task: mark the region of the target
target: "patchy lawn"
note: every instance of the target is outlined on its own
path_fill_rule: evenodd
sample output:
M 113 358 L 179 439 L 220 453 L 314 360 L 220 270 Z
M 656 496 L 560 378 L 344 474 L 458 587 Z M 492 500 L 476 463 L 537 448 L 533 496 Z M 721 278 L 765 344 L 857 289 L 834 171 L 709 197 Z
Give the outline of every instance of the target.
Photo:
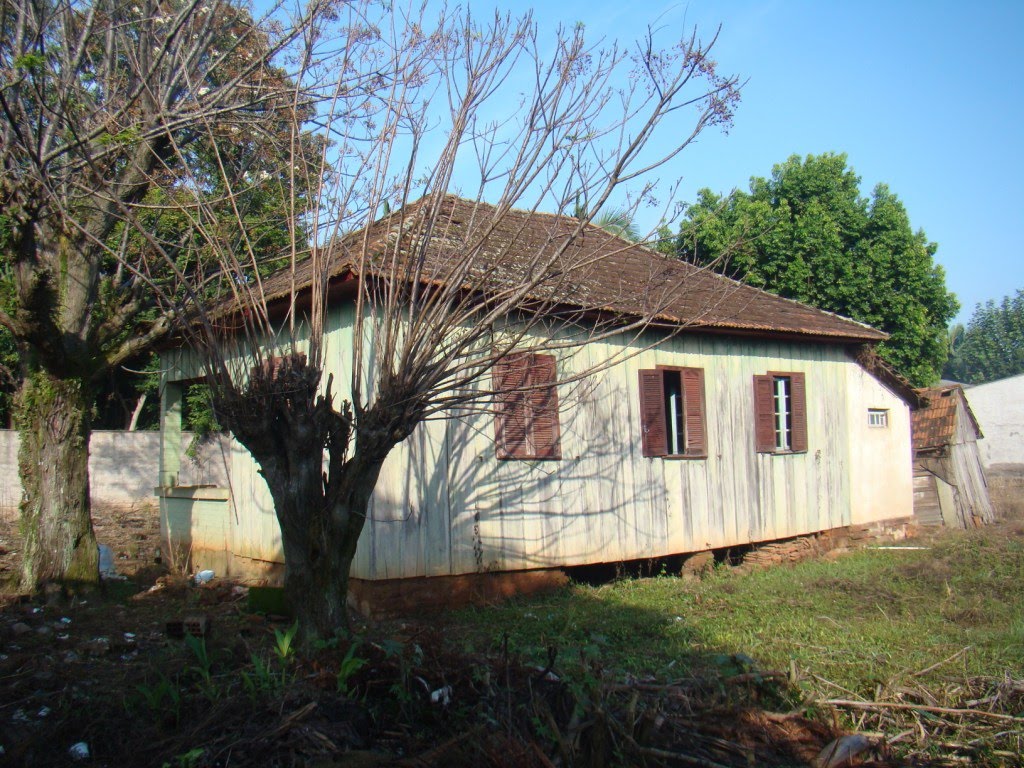
M 871 550 L 743 575 L 723 567 L 699 582 L 668 576 L 570 588 L 546 597 L 418 620 L 357 625 L 358 636 L 329 644 L 303 658 L 287 645 L 288 619 L 253 613 L 243 588 L 218 580 L 197 588 L 174 576 L 155 578 L 152 521 L 134 512 L 110 524 L 124 535 L 109 541 L 128 580 L 110 585 L 106 594 L 53 605 L 9 595 L 0 603 L 0 764 L 205 768 L 217 766 L 614 766 L 809 766 L 831 740 L 857 729 L 875 749 L 860 754 L 866 765 L 1020 765 L 1024 703 L 1024 525 L 1005 524 L 970 534 L 945 534 L 923 544 L 928 550 Z M 202 641 L 184 639 L 172 630 L 189 617 L 206 617 L 211 630 Z M 15 572 L 17 543 L 10 531 L 0 541 L 8 574 Z M 74 760 L 73 749 L 86 744 L 89 756 Z
M 663 681 L 714 670 L 727 674 L 779 670 L 793 682 L 792 694 L 823 715 L 831 708 L 814 703 L 838 699 L 854 703 L 837 706 L 848 724 L 886 733 L 899 750 L 925 755 L 940 752 L 956 758 L 1016 764 L 1024 742 L 1024 722 L 1003 717 L 1024 714 L 1024 523 L 1005 523 L 974 532 L 945 532 L 924 540 L 903 543 L 925 549 L 872 549 L 744 574 L 723 566 L 699 582 L 672 576 L 621 580 L 601 586 L 574 585 L 554 595 L 454 615 L 452 630 L 467 650 L 493 647 L 494 639 L 507 634 L 507 642 L 539 664 L 546 664 L 545 648 L 558 648 L 561 669 L 578 667 L 581 659 L 594 659 L 619 675 Z M 985 709 L 997 713 L 994 717 L 882 706 L 877 703 L 951 709 Z

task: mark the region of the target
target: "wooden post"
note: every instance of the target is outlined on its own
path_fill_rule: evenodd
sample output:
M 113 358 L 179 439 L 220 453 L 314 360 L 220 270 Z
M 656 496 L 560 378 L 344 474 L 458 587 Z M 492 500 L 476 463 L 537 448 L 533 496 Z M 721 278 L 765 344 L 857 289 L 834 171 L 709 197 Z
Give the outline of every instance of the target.
M 161 432 L 159 467 L 159 486 L 170 487 L 177 485 L 180 466 L 182 431 L 182 416 L 183 386 L 181 382 L 164 380 L 161 390 L 160 422 Z

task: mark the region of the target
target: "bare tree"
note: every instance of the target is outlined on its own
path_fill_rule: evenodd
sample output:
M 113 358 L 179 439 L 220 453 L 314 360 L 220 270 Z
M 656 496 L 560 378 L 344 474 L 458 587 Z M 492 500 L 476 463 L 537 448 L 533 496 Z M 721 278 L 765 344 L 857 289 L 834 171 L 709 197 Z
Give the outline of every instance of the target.
M 228 205 L 233 214 L 242 214 L 240 196 L 219 194 L 223 180 L 247 178 L 260 139 L 275 119 L 293 125 L 298 93 L 281 54 L 304 35 L 325 7 L 318 4 L 292 24 L 255 23 L 246 10 L 226 0 L 0 0 L 0 280 L 4 287 L 0 319 L 19 347 L 21 382 L 16 408 L 21 437 L 22 522 L 26 535 L 22 581 L 29 588 L 51 581 L 88 583 L 98 580 L 98 556 L 89 516 L 88 445 L 97 381 L 168 333 L 172 315 L 154 311 L 153 285 L 173 295 L 178 277 L 204 275 L 198 256 L 206 245 L 190 235 L 182 199 L 202 193 L 207 213 Z M 231 159 L 211 151 L 211 143 L 231 143 L 238 153 Z
M 686 292 L 675 266 L 607 282 L 607 263 L 635 247 L 589 224 L 619 186 L 635 189 L 634 205 L 650 199 L 649 173 L 690 144 L 706 127 L 729 124 L 738 95 L 736 79 L 718 76 L 707 45 L 692 36 L 661 50 L 650 37 L 633 49 L 587 45 L 581 26 L 542 40 L 532 19 L 497 15 L 480 24 L 468 11 L 438 18 L 374 12 L 372 4 L 352 4 L 338 17 L 338 28 L 322 35 L 341 51 L 333 95 L 316 117 L 327 137 L 321 168 L 310 170 L 321 190 L 290 212 L 315 234 L 309 243 L 297 242 L 291 266 L 267 279 L 233 281 L 229 298 L 219 304 L 199 303 L 185 333 L 204 353 L 218 418 L 254 456 L 271 492 L 282 535 L 286 590 L 307 640 L 347 626 L 346 601 L 349 571 L 381 467 L 391 451 L 426 420 L 476 408 L 506 408 L 510 396 L 542 401 L 551 389 L 503 366 L 521 354 L 569 355 L 594 339 L 639 333 Z M 345 353 L 350 382 L 323 381 L 329 300 L 350 306 L 354 343 Z M 240 273 L 260 259 L 258 251 L 222 249 L 223 273 Z M 324 72 L 310 72 L 302 82 L 323 81 Z M 652 139 L 674 137 L 658 151 Z M 573 211 L 578 200 L 588 200 L 588 211 Z

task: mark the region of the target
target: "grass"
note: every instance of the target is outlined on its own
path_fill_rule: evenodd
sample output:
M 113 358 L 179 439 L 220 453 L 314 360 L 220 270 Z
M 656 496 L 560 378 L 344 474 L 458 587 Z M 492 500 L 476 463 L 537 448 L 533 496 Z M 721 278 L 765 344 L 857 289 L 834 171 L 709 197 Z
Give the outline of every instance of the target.
M 909 674 L 922 684 L 948 681 L 951 675 L 1024 678 L 1024 526 L 1013 525 L 967 533 L 947 533 L 933 540 L 925 551 L 865 549 L 833 560 L 822 559 L 740 575 L 722 567 L 701 582 L 689 582 L 673 576 L 622 580 L 598 587 L 573 585 L 553 595 L 455 614 L 451 620 L 472 650 L 493 649 L 505 632 L 512 648 L 543 665 L 549 645 L 558 647 L 563 670 L 582 653 L 619 672 L 662 679 L 729 664 L 742 668 L 753 660 L 760 668 L 786 670 L 793 664 L 804 679 L 822 678 L 857 695 L 869 696 Z M 921 676 L 915 674 L 969 647 L 954 659 Z

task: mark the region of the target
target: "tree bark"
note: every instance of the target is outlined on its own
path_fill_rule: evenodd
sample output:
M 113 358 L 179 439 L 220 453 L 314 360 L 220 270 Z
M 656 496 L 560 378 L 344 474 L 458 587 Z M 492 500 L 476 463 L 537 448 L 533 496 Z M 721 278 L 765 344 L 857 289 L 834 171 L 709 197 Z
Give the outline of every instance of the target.
M 19 473 L 22 484 L 21 522 L 24 539 L 24 554 L 21 579 L 23 589 L 37 590 L 49 583 L 58 583 L 72 589 L 93 587 L 99 583 L 98 550 L 90 518 L 88 462 L 92 393 L 86 383 L 77 378 L 61 378 L 39 369 L 27 372 L 18 396 L 17 421 L 20 433 Z
M 324 479 L 321 471 L 323 456 L 316 451 L 306 449 L 302 451 L 287 451 L 287 456 L 267 457 L 260 463 L 273 499 L 280 528 L 285 559 L 284 592 L 299 624 L 300 642 L 306 646 L 318 639 L 325 639 L 350 629 L 347 601 L 350 571 L 373 492 L 384 458 L 367 462 L 356 459 L 346 463 L 342 470 L 341 492 L 333 499 L 325 498 Z

